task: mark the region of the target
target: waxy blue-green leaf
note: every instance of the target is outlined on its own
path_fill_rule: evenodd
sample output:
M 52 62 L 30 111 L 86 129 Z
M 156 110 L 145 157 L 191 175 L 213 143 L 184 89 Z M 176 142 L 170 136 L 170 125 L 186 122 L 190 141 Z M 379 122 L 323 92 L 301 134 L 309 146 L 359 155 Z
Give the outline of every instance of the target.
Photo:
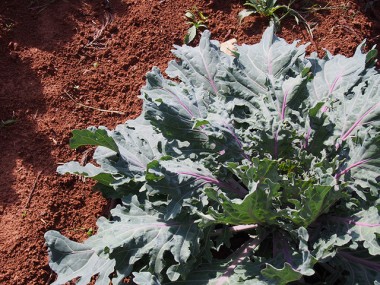
M 142 209 L 135 196 L 127 202 L 128 208 L 118 206 L 111 211 L 113 221 L 109 221 L 104 218 L 100 218 L 97 223 L 98 229 L 97 234 L 86 240 L 84 245 L 72 242 L 55 232 L 50 232 L 45 236 L 50 249 L 51 262 L 57 261 L 68 260 L 53 268 L 59 275 L 59 280 L 66 282 L 76 277 L 84 276 L 90 278 L 98 272 L 93 269 L 89 270 L 84 264 L 92 264 L 94 260 L 103 267 L 103 263 L 111 261 L 118 275 L 117 279 L 128 276 L 132 272 L 133 264 L 148 255 L 149 259 L 148 268 L 158 275 L 166 275 L 173 281 L 186 276 L 194 264 L 196 255 L 200 250 L 199 240 L 202 236 L 202 232 L 189 218 L 185 224 L 183 219 L 181 223 L 173 220 L 164 222 L 162 214 L 153 210 L 146 212 Z M 68 271 L 78 256 L 73 256 L 79 250 L 83 251 L 81 265 L 77 265 L 75 272 Z M 167 258 L 168 254 L 172 257 L 173 261 L 168 265 Z M 74 248 L 69 252 L 66 244 Z M 59 235 L 60 239 L 52 238 Z M 107 267 L 109 270 L 109 263 L 105 263 Z M 176 267 L 175 273 L 171 268 Z
M 109 285 L 110 280 L 109 275 L 114 271 L 115 261 L 104 256 L 99 256 L 95 250 L 88 245 L 74 242 L 63 236 L 59 232 L 53 231 L 48 231 L 45 235 L 46 243 L 49 249 L 49 264 L 53 271 L 54 271 L 59 275 L 56 281 L 52 283 L 53 285 L 65 284 L 73 279 L 80 278 L 76 283 L 77 284 L 84 285 L 90 283 L 92 277 L 98 274 L 96 285 Z
M 189 159 L 181 160 L 168 159 L 160 161 L 152 161 L 149 165 L 147 173 L 147 186 L 149 195 L 153 195 L 156 193 L 167 194 L 168 196 L 165 219 L 171 219 L 176 217 L 181 211 L 184 212 L 187 208 L 190 212 L 196 209 L 201 210 L 209 203 L 205 192 L 205 188 L 212 186 L 225 191 L 232 197 L 244 197 L 247 191 L 240 186 L 236 181 L 230 180 L 224 181 L 217 178 L 206 168 L 201 164 L 197 164 Z
M 219 91 L 220 85 L 216 76 L 219 70 L 221 62 L 225 61 L 229 56 L 219 51 L 219 47 L 216 43 L 210 41 L 210 31 L 203 31 L 199 46 L 195 47 L 190 47 L 185 45 L 181 46 L 175 46 L 176 49 L 171 51 L 180 60 L 176 61 L 170 61 L 166 73 L 173 78 L 177 77 L 183 82 L 187 83 L 188 86 L 192 85 L 196 87 L 201 87 L 205 89 L 205 92 L 217 95 Z
M 216 98 L 212 98 L 208 92 L 199 87 L 187 86 L 165 79 L 158 69 L 154 67 L 153 71 L 147 74 L 147 83 L 146 87 L 142 89 L 142 96 L 145 100 L 143 108 L 146 119 L 169 140 L 173 140 L 182 142 L 182 146 L 178 145 L 179 155 L 187 156 L 186 153 L 203 157 L 211 154 L 224 160 L 234 157 L 238 159 L 244 156 L 244 152 L 240 140 L 234 131 L 233 124 L 229 121 L 228 114 L 223 103 Z
M 362 53 L 364 42 L 357 48 L 353 57 L 348 58 L 342 55 L 332 55 L 327 50 L 324 59 L 318 59 L 316 53 L 313 53 L 309 59 L 312 65 L 311 71 L 313 75 L 313 78 L 308 85 L 308 89 L 310 94 L 311 99 L 315 101 L 328 100 L 334 101 L 336 96 L 343 96 L 348 91 L 359 83 L 366 73 L 373 74 L 373 69 L 366 70 L 366 54 Z

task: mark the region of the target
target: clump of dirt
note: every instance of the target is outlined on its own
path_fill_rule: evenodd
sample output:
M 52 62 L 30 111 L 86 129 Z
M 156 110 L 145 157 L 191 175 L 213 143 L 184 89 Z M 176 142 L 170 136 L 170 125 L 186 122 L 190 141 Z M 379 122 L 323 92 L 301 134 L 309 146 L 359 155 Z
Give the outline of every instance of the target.
M 88 0 L 82 1 L 66 0 L 5 0 L 0 3 L 0 147 L 2 153 L 0 165 L 0 284 L 49 284 L 56 278 L 49 267 L 43 236 L 47 230 L 58 230 L 72 239 L 83 240 L 96 228 L 95 222 L 99 216 L 108 214 L 110 206 L 98 193 L 92 191 L 93 182 L 69 176 L 58 176 L 55 171 L 58 164 L 74 159 L 79 161 L 89 155 L 84 149 L 70 150 L 68 144 L 71 130 L 101 125 L 111 128 L 139 115 L 142 106 L 138 96 L 147 71 L 157 65 L 162 71 L 173 57 L 170 51 L 174 44 L 181 45 L 188 26 L 183 16 L 185 11 L 195 6 L 209 17 L 208 26 L 214 38 L 223 42 L 235 37 L 238 43 L 257 43 L 268 23 L 268 19 L 257 17 L 246 18 L 240 26 L 237 20 L 237 13 L 243 8 L 242 1 L 160 0 Z M 352 55 L 357 45 L 366 38 L 369 47 L 379 42 L 380 26 L 374 8 L 369 5 L 371 1 L 338 0 L 331 2 L 320 0 L 309 5 L 306 1 L 298 1 L 294 7 L 300 10 L 313 28 L 313 40 L 301 24 L 297 25 L 291 17 L 284 21 L 278 35 L 289 41 L 299 39 L 303 42 L 312 42 L 308 49 L 322 54 L 325 48 L 336 54 Z

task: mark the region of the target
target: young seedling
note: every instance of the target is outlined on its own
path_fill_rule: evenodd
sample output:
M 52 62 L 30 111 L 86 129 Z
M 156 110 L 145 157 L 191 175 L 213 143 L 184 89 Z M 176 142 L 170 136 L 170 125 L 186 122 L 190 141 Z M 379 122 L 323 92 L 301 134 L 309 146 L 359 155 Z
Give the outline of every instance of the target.
M 277 0 L 248 0 L 244 5 L 249 8 L 242 10 L 238 15 L 240 24 L 244 18 L 251 15 L 255 13 L 265 17 L 269 17 L 276 27 L 279 27 L 282 20 L 288 15 L 292 15 L 297 23 L 302 22 L 305 26 L 308 33 L 313 39 L 312 31 L 310 26 L 304 17 L 298 12 L 290 7 L 294 2 L 296 0 L 291 0 L 288 5 L 276 5 Z M 280 17 L 277 13 L 282 12 Z
M 0 122 L 0 128 L 3 127 L 9 126 L 14 124 L 18 121 L 17 120 L 16 118 L 10 118 L 12 119 L 2 120 Z
M 186 35 L 185 34 L 184 43 L 188 44 L 193 41 L 196 36 L 198 32 L 201 28 L 207 28 L 206 24 L 207 22 L 207 17 L 200 11 L 196 8 L 191 9 L 193 10 L 187 10 L 185 14 L 185 18 L 188 20 L 188 24 L 192 26 L 188 29 L 188 31 Z

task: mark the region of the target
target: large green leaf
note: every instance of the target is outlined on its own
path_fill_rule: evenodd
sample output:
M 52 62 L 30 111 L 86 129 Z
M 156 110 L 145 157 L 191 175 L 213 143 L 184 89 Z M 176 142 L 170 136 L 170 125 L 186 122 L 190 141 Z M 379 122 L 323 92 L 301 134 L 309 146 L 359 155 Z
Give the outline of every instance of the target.
M 218 94 L 220 85 L 216 76 L 219 70 L 221 62 L 227 60 L 228 56 L 225 54 L 220 52 L 218 43 L 210 41 L 210 31 L 204 31 L 198 47 L 193 48 L 185 45 L 183 46 L 176 46 L 172 53 L 179 59 L 176 61 L 171 61 L 166 71 L 167 74 L 172 78 L 177 77 L 182 81 L 194 86 L 203 88 L 208 92 L 214 95 Z
M 88 128 L 90 129 L 84 130 L 72 130 L 73 136 L 70 140 L 70 147 L 75 149 L 79 147 L 84 145 L 103 146 L 108 148 L 116 152 L 118 151 L 117 145 L 115 143 L 109 135 L 107 129 L 101 128 L 98 129 L 93 127 Z
M 97 222 L 98 228 L 97 234 L 86 240 L 84 245 L 72 242 L 63 237 L 57 232 L 48 232 L 45 237 L 49 246 L 51 261 L 54 265 L 53 269 L 59 274 L 58 285 L 77 277 L 88 278 L 98 273 L 104 267 L 107 272 L 102 274 L 110 273 L 116 270 L 117 274 L 116 280 L 120 280 L 130 274 L 135 263 L 148 256 L 148 268 L 158 275 L 166 276 L 172 280 L 177 280 L 180 276 L 185 277 L 195 261 L 195 257 L 200 250 L 199 240 L 202 236 L 202 232 L 189 218 L 185 224 L 183 219 L 180 223 L 173 220 L 165 222 L 161 213 L 151 210 L 147 212 L 142 209 L 135 195 L 127 202 L 128 208 L 119 206 L 111 211 L 113 222 L 101 217 Z M 149 209 L 149 205 L 145 205 L 145 209 Z M 109 285 L 109 278 L 107 283 L 99 283 Z M 168 261 L 170 255 L 172 262 Z M 75 260 L 80 259 L 80 264 Z M 101 267 L 97 268 L 99 263 Z
M 49 254 L 50 258 L 49 265 L 58 275 L 57 280 L 53 284 L 64 284 L 76 278 L 81 278 L 75 283 L 81 285 L 90 283 L 92 277 L 99 273 L 98 278 L 95 284 L 98 285 L 108 285 L 110 281 L 109 276 L 114 270 L 115 260 L 103 256 L 99 256 L 95 250 L 88 245 L 74 242 L 63 236 L 59 232 L 53 231 L 48 231 L 45 235 L 46 243 L 49 249 Z

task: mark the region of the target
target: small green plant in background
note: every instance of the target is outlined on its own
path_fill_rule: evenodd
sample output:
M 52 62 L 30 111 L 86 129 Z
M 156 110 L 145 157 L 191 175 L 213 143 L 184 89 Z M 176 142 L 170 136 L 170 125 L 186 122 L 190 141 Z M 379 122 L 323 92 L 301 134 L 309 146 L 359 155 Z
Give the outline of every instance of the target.
M 12 118 L 4 120 L 1 120 L 0 123 L 0 128 L 12 125 L 16 123 L 17 121 L 17 119 L 13 117 Z
M 188 44 L 193 41 L 196 36 L 198 32 L 201 28 L 207 28 L 207 17 L 200 11 L 195 7 L 190 10 L 187 10 L 185 14 L 185 18 L 188 20 L 188 24 L 192 26 L 188 29 L 188 31 L 186 35 L 185 34 L 184 43 Z
M 293 16 L 298 25 L 301 21 L 305 25 L 306 29 L 312 38 L 312 32 L 310 26 L 306 20 L 300 13 L 293 9 L 291 7 L 295 0 L 290 0 L 288 5 L 282 5 L 276 4 L 278 0 L 247 0 L 244 5 L 248 7 L 248 9 L 245 9 L 239 12 L 238 16 L 240 24 L 244 18 L 253 14 L 257 13 L 262 16 L 269 17 L 276 27 L 279 27 L 281 22 L 285 17 L 289 15 Z

